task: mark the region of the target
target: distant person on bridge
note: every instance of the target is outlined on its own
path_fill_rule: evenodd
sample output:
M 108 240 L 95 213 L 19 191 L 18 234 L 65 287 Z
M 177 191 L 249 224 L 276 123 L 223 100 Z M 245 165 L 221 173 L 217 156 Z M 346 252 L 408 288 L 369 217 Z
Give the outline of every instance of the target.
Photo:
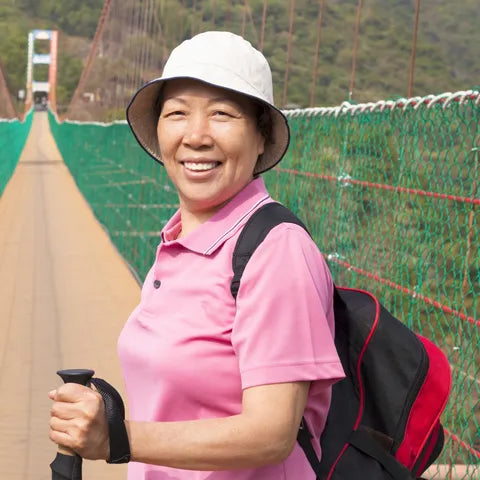
M 260 175 L 275 166 L 283 158 L 289 143 L 289 130 L 286 117 L 274 106 L 271 71 L 265 57 L 242 38 L 229 32 L 206 32 L 182 43 L 171 53 L 162 76 L 138 90 L 127 110 L 128 121 L 140 145 L 164 166 L 178 193 L 180 208 L 163 229 L 155 260 L 143 286 L 140 303 L 130 316 L 120 336 L 118 346 L 130 409 L 126 425 L 131 453 L 128 480 L 283 480 L 315 480 L 314 472 L 295 438 L 303 415 L 316 439 L 323 430 L 330 402 L 332 384 L 344 375 L 333 341 L 333 285 L 327 265 L 312 239 L 300 226 L 284 223 L 274 228 L 253 255 L 244 272 L 236 302 L 230 290 L 233 249 L 245 223 L 255 210 L 272 201 Z M 109 460 L 110 451 L 104 405 L 98 392 L 74 384 L 62 386 L 50 394 L 53 401 L 50 437 L 54 442 L 69 447 L 85 458 Z M 312 439 L 318 454 L 321 445 Z

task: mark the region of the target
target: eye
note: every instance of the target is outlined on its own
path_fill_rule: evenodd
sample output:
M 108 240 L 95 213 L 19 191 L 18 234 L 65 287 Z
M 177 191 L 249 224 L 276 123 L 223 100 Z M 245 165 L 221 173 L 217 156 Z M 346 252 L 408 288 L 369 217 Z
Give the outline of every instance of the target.
M 174 111 L 167 112 L 165 116 L 168 117 L 177 117 L 185 115 L 185 112 L 180 110 L 172 110 Z
M 230 113 L 224 110 L 218 110 L 214 112 L 214 115 L 219 116 L 226 116 L 228 117 L 233 116 Z

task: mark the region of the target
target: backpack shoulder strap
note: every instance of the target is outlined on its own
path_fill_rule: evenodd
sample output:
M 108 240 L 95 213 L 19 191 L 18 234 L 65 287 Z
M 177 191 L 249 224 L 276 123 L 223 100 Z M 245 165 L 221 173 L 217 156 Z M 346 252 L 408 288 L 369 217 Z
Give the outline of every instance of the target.
M 299 225 L 308 232 L 306 226 L 289 209 L 278 203 L 272 202 L 261 207 L 253 213 L 245 225 L 238 239 L 233 253 L 232 264 L 234 275 L 231 284 L 231 292 L 234 299 L 236 299 L 238 292 L 242 275 L 247 264 L 251 256 L 273 228 L 282 223 L 291 223 Z M 302 419 L 297 438 L 299 444 L 304 451 L 307 459 L 318 477 L 320 470 L 320 464 L 318 458 L 311 442 L 312 436 L 303 417 Z
M 237 241 L 232 258 L 232 265 L 234 275 L 231 284 L 231 290 L 232 296 L 236 299 L 238 292 L 242 275 L 249 260 L 257 248 L 263 241 L 271 230 L 276 226 L 282 223 L 291 223 L 296 224 L 308 231 L 304 224 L 287 208 L 276 202 L 271 202 L 261 207 L 253 213 L 245 225 Z

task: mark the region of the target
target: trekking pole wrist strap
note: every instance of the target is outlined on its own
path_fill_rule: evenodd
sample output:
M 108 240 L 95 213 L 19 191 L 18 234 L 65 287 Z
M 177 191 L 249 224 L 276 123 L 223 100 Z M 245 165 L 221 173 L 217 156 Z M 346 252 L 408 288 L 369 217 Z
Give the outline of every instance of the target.
M 128 435 L 125 424 L 125 410 L 123 401 L 120 394 L 114 387 L 104 380 L 99 378 L 92 378 L 91 382 L 96 388 L 101 395 L 104 401 L 109 434 L 110 455 L 106 462 L 112 464 L 126 463 L 130 461 L 130 447 Z

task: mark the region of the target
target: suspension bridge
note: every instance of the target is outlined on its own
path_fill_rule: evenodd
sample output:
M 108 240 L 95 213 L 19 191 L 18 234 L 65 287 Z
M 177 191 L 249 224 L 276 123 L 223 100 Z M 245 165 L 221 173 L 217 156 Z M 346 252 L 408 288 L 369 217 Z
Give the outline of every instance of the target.
M 68 105 L 56 105 L 57 51 L 62 49 L 61 39 L 47 29 L 30 32 L 25 104 L 20 112 L 8 89 L 8 72 L 0 71 L 0 284 L 0 385 L 3 397 L 0 406 L 0 478 L 11 480 L 48 480 L 55 448 L 48 440 L 49 403 L 47 392 L 60 382 L 54 372 L 62 367 L 90 367 L 124 392 L 116 351 L 116 340 L 125 320 L 138 301 L 141 282 L 150 266 L 163 225 L 178 207 L 175 191 L 164 171 L 138 147 L 124 120 L 124 109 L 133 92 L 146 81 L 159 75 L 170 50 L 183 38 L 207 29 L 236 29 L 263 50 L 269 35 L 275 35 L 277 1 L 216 1 L 106 0 L 77 86 Z M 411 11 L 412 42 L 406 56 L 404 96 L 358 103 L 357 51 L 361 42 L 362 0 L 357 1 L 355 23 L 344 27 L 352 30 L 351 60 L 346 77 L 346 100 L 335 106 L 318 107 L 324 29 L 328 23 L 328 1 L 310 2 L 310 21 L 316 24 L 307 70 L 295 56 L 295 37 L 302 1 L 281 3 L 287 14 L 283 66 L 274 68 L 274 77 L 279 83 L 276 102 L 284 108 L 292 129 L 292 144 L 282 164 L 264 176 L 270 192 L 304 219 L 330 266 L 336 283 L 373 290 L 387 307 L 408 326 L 438 343 L 451 362 L 454 385 L 443 419 L 446 441 L 443 453 L 424 478 L 476 480 L 480 478 L 480 202 L 480 88 L 473 86 L 415 96 L 415 56 L 420 14 L 420 0 Z M 126 478 L 125 467 L 86 461 L 83 477 L 108 480 Z M 33 72 L 35 63 L 49 64 L 49 82 L 36 82 Z M 37 39 L 49 40 L 50 52 L 36 57 L 34 44 Z M 289 87 L 300 79 L 305 83 L 304 97 L 289 94 Z M 42 98 L 48 99 L 49 111 L 41 111 Z M 271 51 L 274 66 L 278 59 Z

